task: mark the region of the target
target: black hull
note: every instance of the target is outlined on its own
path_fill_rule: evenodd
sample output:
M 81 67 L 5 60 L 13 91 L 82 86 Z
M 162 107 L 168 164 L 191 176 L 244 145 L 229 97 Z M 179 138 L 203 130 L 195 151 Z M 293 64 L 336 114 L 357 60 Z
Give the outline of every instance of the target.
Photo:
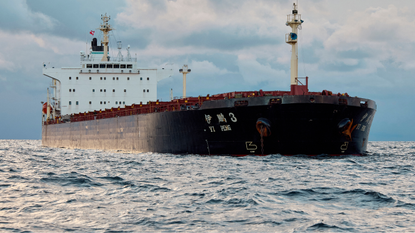
M 96 120 L 49 125 L 42 125 L 42 145 L 53 147 L 96 149 L 129 151 L 134 152 L 151 152 L 181 154 L 224 155 L 275 154 L 291 155 L 298 154 L 312 155 L 327 154 L 333 155 L 350 154 L 365 154 L 371 125 L 376 109 L 376 104 L 371 100 L 347 97 L 341 98 L 334 96 L 281 96 L 282 101 L 277 103 L 270 103 L 271 97 L 264 97 L 246 98 L 250 105 L 235 107 L 235 102 L 242 99 L 231 99 L 205 102 L 201 109 L 195 110 L 152 113 Z M 257 129 L 256 124 L 260 118 L 269 120 L 271 134 L 261 140 L 261 136 Z M 350 138 L 338 125 L 344 118 L 351 120 Z

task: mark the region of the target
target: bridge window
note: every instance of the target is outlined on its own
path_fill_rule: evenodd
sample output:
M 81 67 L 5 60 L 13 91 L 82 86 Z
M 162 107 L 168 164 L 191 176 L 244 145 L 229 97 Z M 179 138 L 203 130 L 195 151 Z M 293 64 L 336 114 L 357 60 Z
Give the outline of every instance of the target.
M 125 69 L 126 67 L 126 65 L 124 64 L 122 64 L 120 65 L 121 69 Z
M 119 64 L 114 64 L 114 68 L 118 69 L 119 68 Z
M 92 68 L 92 64 L 87 64 L 87 68 Z
M 132 69 L 132 64 L 128 64 L 127 67 L 128 69 Z
M 98 68 L 98 64 L 93 64 L 93 68 Z
M 105 64 L 100 64 L 100 68 L 105 68 Z
M 112 69 L 113 65 L 111 64 L 107 64 L 107 68 L 108 68 Z

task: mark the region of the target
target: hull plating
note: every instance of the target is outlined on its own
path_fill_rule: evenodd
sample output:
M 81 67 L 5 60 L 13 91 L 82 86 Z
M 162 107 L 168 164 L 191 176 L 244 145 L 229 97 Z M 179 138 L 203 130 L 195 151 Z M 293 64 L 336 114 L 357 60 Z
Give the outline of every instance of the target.
M 42 146 L 93 149 L 119 150 L 137 152 L 152 152 L 182 154 L 190 153 L 195 154 L 217 155 L 228 154 L 237 155 L 258 154 L 274 154 L 278 153 L 286 155 L 299 154 L 315 155 L 320 154 L 365 154 L 369 133 L 376 107 L 356 105 L 351 102 L 359 102 L 359 98 L 349 98 L 349 104 L 343 105 L 329 102 L 334 97 L 318 97 L 311 104 L 307 95 L 307 103 L 303 97 L 283 99 L 282 104 L 263 105 L 260 100 L 268 101 L 270 97 L 257 97 L 257 103 L 249 106 L 233 107 L 231 100 L 227 100 L 210 103 L 198 110 L 152 113 L 96 120 L 49 125 L 42 125 Z M 261 140 L 261 136 L 257 129 L 256 124 L 259 118 L 269 120 L 271 134 Z M 345 119 L 350 119 L 350 137 L 345 134 L 339 123 Z

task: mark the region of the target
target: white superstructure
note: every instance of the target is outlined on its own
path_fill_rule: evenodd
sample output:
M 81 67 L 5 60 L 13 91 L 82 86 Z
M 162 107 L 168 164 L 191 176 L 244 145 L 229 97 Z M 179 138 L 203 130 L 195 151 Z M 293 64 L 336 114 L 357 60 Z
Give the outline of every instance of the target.
M 128 45 L 126 58 L 123 58 L 120 51 L 118 56 L 114 59 L 108 56 L 108 32 L 113 30 L 108 23 L 109 18 L 105 15 L 101 17 L 103 21 L 99 29 L 103 32 L 104 36 L 99 47 L 95 37 L 91 43 L 91 48 L 89 54 L 80 53 L 80 67 L 62 68 L 55 68 L 44 65 L 43 70 L 43 74 L 48 77 L 52 78 L 51 92 L 51 99 L 47 99 L 53 107 L 52 118 L 62 115 L 105 109 L 109 109 L 113 107 L 122 107 L 126 105 L 144 103 L 157 100 L 157 82 L 163 78 L 173 74 L 174 71 L 165 69 L 159 70 L 139 67 L 136 58 L 131 58 Z M 119 49 L 121 49 L 121 44 L 119 44 Z

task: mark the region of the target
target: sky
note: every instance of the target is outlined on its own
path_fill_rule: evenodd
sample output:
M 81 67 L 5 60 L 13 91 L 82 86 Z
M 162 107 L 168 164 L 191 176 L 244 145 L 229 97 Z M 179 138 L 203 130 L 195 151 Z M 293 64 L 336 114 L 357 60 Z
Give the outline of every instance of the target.
M 291 46 L 285 43 L 285 34 L 292 30 L 285 25 L 287 14 L 291 13 L 293 0 L 129 0 L 120 1 L 101 0 L 97 1 L 71 0 L 5 0 L 0 2 L 0 93 L 0 139 L 41 139 L 41 101 L 46 101 L 46 90 L 51 80 L 42 74 L 43 62 L 55 67 L 79 67 L 79 53 L 86 50 L 86 45 L 93 38 L 88 32 L 99 27 L 101 13 L 111 15 L 110 23 L 115 29 L 110 38 L 110 51 L 116 54 L 115 41 L 122 40 L 125 49 L 130 44 L 131 55 L 137 55 L 139 67 L 170 67 L 177 71 L 186 63 L 192 71 L 187 77 L 187 96 L 194 96 L 237 91 L 260 90 L 289 90 Z M 375 100 L 378 108 L 372 126 L 369 141 L 415 141 L 415 135 L 415 21 L 415 2 L 411 0 L 298 0 L 299 11 L 304 21 L 299 36 L 299 77 L 309 76 L 309 91 L 329 90 Z M 182 92 L 182 75 L 179 72 L 158 82 L 158 99 L 169 100 L 171 87 L 175 96 L 180 96 Z

